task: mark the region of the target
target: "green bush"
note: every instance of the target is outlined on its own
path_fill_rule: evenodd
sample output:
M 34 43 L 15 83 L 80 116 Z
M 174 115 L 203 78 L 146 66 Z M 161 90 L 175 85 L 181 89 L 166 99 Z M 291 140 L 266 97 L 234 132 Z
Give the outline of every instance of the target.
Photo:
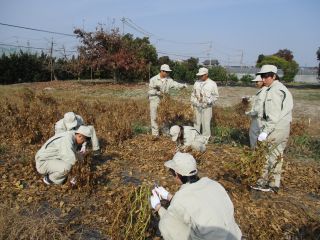
M 254 77 L 248 74 L 244 75 L 243 75 L 240 80 L 242 83 L 247 84 L 251 83 L 251 82 L 254 78 Z
M 260 67 L 266 64 L 270 64 L 274 65 L 283 70 L 284 76 L 283 74 L 282 80 L 286 82 L 292 82 L 299 69 L 299 66 L 294 60 L 288 61 L 280 57 L 272 55 L 273 56 L 264 56 L 262 60 L 255 66 Z

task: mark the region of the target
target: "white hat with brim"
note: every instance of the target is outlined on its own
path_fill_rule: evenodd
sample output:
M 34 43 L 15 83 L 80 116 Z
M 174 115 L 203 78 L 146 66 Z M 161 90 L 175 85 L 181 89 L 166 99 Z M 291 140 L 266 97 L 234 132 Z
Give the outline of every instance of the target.
M 254 82 L 257 82 L 262 81 L 261 75 L 256 75 L 256 77 L 252 80 L 250 81 Z
M 167 167 L 172 169 L 179 174 L 183 176 L 192 176 L 196 174 L 197 174 L 198 170 L 197 171 L 196 161 L 192 155 L 188 153 L 185 153 L 177 152 L 174 156 L 172 160 L 166 161 L 164 165 Z
M 81 134 L 86 137 L 91 138 L 92 135 L 91 130 L 88 126 L 83 126 L 83 125 L 79 127 L 77 131 L 76 129 L 76 133 Z
M 180 131 L 180 127 L 177 125 L 175 125 L 171 127 L 169 133 L 171 137 L 172 141 L 176 141 L 179 135 Z
M 256 73 L 256 75 L 260 75 L 262 74 L 271 72 L 277 74 L 277 67 L 273 65 L 264 65 L 262 66 L 260 71 Z
M 162 65 L 161 65 L 160 69 L 161 71 L 170 72 L 172 71 L 169 66 L 170 65 L 164 64 Z
M 70 130 L 77 126 L 77 121 L 75 113 L 72 112 L 68 112 L 64 114 L 64 116 L 63 121 L 68 131 L 69 130 Z
M 197 76 L 202 76 L 206 74 L 208 74 L 208 69 L 203 67 L 202 69 L 201 67 L 196 75 Z

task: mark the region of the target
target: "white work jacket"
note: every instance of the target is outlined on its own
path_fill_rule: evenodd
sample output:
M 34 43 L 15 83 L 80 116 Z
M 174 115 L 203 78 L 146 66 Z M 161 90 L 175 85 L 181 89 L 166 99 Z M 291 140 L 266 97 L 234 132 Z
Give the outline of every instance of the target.
M 246 112 L 246 114 L 254 118 L 262 118 L 263 116 L 263 107 L 266 95 L 266 91 L 268 88 L 264 86 L 251 98 L 251 100 L 252 106 L 250 111 Z
M 198 80 L 195 82 L 191 96 L 191 102 L 194 107 L 202 107 L 204 108 L 212 106 L 217 100 L 219 96 L 217 85 L 214 81 L 209 78 L 206 81 Z
M 59 160 L 60 160 L 65 162 L 73 166 L 76 162 L 76 158 L 75 151 L 76 153 L 77 145 L 75 139 L 75 132 L 73 131 L 69 131 L 59 134 L 58 134 L 50 138 L 41 148 L 37 153 L 35 158 L 37 162 L 38 161 Z
M 184 87 L 187 85 L 179 83 L 175 81 L 171 78 L 165 78 L 161 79 L 160 76 L 160 74 L 158 74 L 150 79 L 149 86 L 149 92 L 148 90 L 149 99 L 159 98 L 162 94 L 167 93 L 168 93 L 171 88 L 175 88 L 179 89 Z
M 263 107 L 262 127 L 262 131 L 268 134 L 272 133 L 276 129 L 281 129 L 289 127 L 292 120 L 293 99 L 291 94 L 288 90 L 282 83 L 277 80 L 276 79 L 266 91 L 266 95 Z
M 178 192 L 174 196 L 171 201 L 170 205 L 167 210 L 161 206 L 159 213 L 160 218 L 159 227 L 162 235 L 165 240 L 183 240 L 187 239 L 222 240 L 230 240 L 241 239 L 241 232 L 234 218 L 234 207 L 226 191 L 219 183 L 208 178 L 205 177 L 194 183 L 182 185 Z

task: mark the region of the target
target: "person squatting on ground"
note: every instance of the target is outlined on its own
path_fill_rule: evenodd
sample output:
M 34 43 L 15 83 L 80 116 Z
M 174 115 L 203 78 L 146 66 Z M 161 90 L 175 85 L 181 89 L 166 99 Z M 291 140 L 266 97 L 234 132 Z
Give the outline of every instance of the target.
M 258 137 L 261 131 L 262 124 L 261 123 L 263 115 L 263 104 L 265 99 L 267 86 L 263 86 L 263 82 L 261 76 L 257 75 L 255 79 L 251 80 L 256 83 L 256 87 L 260 89 L 259 90 L 250 100 L 250 101 L 252 105 L 251 110 L 245 113 L 247 115 L 251 117 L 251 122 L 249 132 L 250 145 L 253 149 L 256 145 Z
M 263 65 L 261 69 L 257 74 L 261 76 L 264 84 L 267 87 L 265 100 L 263 106 L 263 115 L 261 132 L 258 137 L 258 141 L 267 141 L 269 148 L 269 152 L 267 156 L 267 160 L 261 178 L 257 181 L 257 185 L 253 188 L 262 191 L 272 191 L 277 192 L 280 186 L 282 163 L 283 165 L 283 153 L 289 138 L 290 130 L 290 125 L 292 121 L 293 98 L 291 94 L 285 86 L 280 82 L 277 73 L 277 67 L 273 65 Z
M 159 136 L 159 129 L 156 119 L 157 121 L 157 109 L 161 99 L 163 96 L 163 94 L 168 93 L 171 88 L 175 88 L 180 89 L 188 86 L 185 84 L 181 84 L 175 81 L 171 78 L 169 76 L 170 72 L 172 71 L 168 65 L 167 64 L 163 64 L 160 69 L 160 73 L 150 79 L 149 83 L 149 87 L 148 96 L 150 104 L 150 113 L 151 123 L 152 135 L 157 136 Z
M 55 134 L 59 134 L 68 131 L 73 130 L 77 130 L 80 126 L 85 125 L 83 118 L 79 115 L 77 115 L 73 112 L 68 112 L 64 114 L 64 118 L 55 123 Z M 91 137 L 92 149 L 97 154 L 100 149 L 99 143 L 94 126 L 88 125 L 90 126 L 86 126 L 90 129 L 91 133 Z M 80 151 L 80 152 L 84 154 L 86 150 L 86 146 L 87 142 L 84 142 Z
M 76 163 L 77 159 L 76 154 L 77 149 L 86 141 L 90 139 L 92 135 L 91 130 L 88 126 L 81 126 L 75 131 L 69 131 L 60 133 L 55 135 L 48 140 L 41 148 L 36 154 L 35 158 L 37 171 L 44 176 L 43 181 L 47 184 L 62 184 L 66 181 L 68 174 L 71 170 L 72 166 Z
M 233 204 L 226 191 L 219 183 L 206 177 L 200 179 L 197 175 L 197 169 L 196 162 L 192 155 L 185 153 L 177 152 L 174 156 L 172 160 L 166 161 L 164 165 L 169 168 L 176 182 L 181 186 L 174 196 L 162 187 L 155 187 L 152 191 L 152 195 L 150 198 L 151 205 L 158 213 L 160 217 L 159 228 L 164 240 L 204 239 L 210 240 L 215 239 L 233 240 L 241 239 L 242 234 L 234 218 L 234 209 Z M 170 201 L 170 206 L 166 209 L 160 205 L 160 198 Z
M 195 82 L 191 96 L 191 103 L 194 109 L 195 113 L 195 121 L 194 126 L 202 135 L 206 137 L 208 141 L 211 136 L 211 128 L 212 108 L 219 96 L 217 85 L 215 82 L 208 77 L 208 68 L 200 68 L 196 75 L 200 78 Z
M 172 140 L 173 141 L 177 143 L 177 149 L 182 151 L 186 149 L 189 145 L 192 149 L 197 151 L 204 152 L 206 149 L 206 137 L 202 136 L 195 128 L 190 126 L 185 126 L 175 125 L 171 127 L 169 132 Z

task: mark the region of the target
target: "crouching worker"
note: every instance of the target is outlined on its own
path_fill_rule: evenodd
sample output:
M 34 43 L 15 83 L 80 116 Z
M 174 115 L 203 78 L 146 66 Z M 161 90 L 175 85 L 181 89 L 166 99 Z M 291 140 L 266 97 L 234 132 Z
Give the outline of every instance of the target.
M 64 114 L 64 118 L 55 123 L 55 134 L 59 134 L 64 132 L 73 130 L 77 130 L 80 126 L 85 125 L 83 118 L 79 115 L 77 115 L 73 112 L 68 112 Z M 95 153 L 95 154 L 99 154 L 99 150 L 100 148 L 99 143 L 94 126 L 90 125 L 86 126 L 90 129 L 91 133 L 91 137 L 92 149 Z M 81 154 L 86 152 L 86 141 L 82 146 L 81 151 L 80 149 Z
M 196 162 L 191 154 L 178 152 L 174 155 L 173 159 L 168 161 L 164 164 L 172 174 L 177 184 L 182 185 L 173 197 L 167 190 L 162 187 L 157 187 L 152 190 L 152 195 L 150 199 L 151 205 L 158 213 L 160 217 L 159 228 L 162 235 L 165 240 L 202 239 L 212 240 L 213 239 L 224 239 L 232 240 L 241 239 L 242 233 L 235 221 L 234 216 L 234 207 L 225 189 L 217 182 L 205 177 L 200 179 L 197 175 L 197 169 Z M 161 206 L 160 198 L 171 201 L 167 210 Z
M 77 162 L 76 154 L 77 148 L 80 148 L 83 143 L 87 141 L 91 138 L 91 131 L 89 127 L 85 126 L 81 126 L 75 131 L 70 131 L 58 134 L 50 138 L 41 148 L 37 153 L 35 157 L 37 171 L 44 176 L 43 181 L 49 185 L 53 183 L 56 184 L 62 184 L 66 181 L 68 174 L 71 170 L 72 166 Z
M 175 125 L 170 128 L 170 135 L 173 141 L 177 143 L 177 147 L 179 150 L 183 150 L 190 146 L 192 149 L 198 151 L 203 152 L 207 149 L 205 145 L 207 141 L 207 138 L 201 135 L 200 134 L 195 128 L 190 126 L 185 126 Z

